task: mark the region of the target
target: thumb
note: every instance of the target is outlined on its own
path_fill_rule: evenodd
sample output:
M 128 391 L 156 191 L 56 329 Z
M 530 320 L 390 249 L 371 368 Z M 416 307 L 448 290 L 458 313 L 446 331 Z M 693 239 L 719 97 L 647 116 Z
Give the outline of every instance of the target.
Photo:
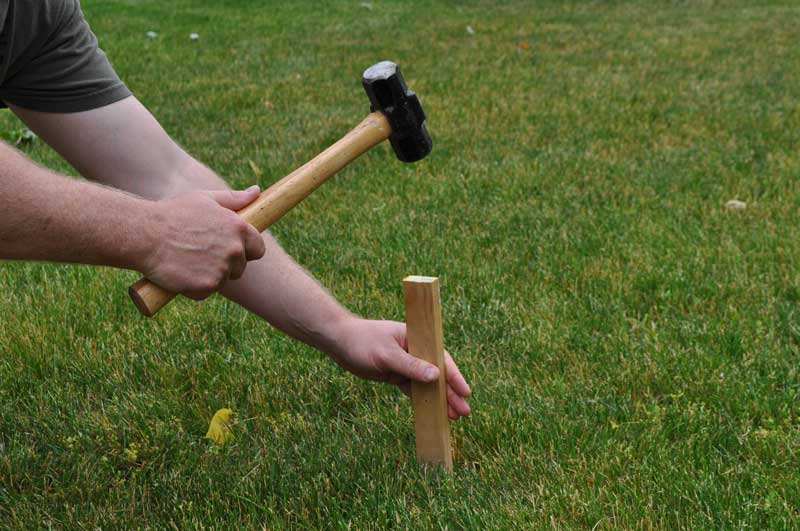
M 431 382 L 436 380 L 439 375 L 439 370 L 436 366 L 409 354 L 398 347 L 386 361 L 388 368 L 393 372 L 401 375 L 409 379 L 420 382 Z
M 213 191 L 209 192 L 211 198 L 221 206 L 228 209 L 234 210 L 238 210 L 250 204 L 259 196 L 260 190 L 259 185 L 253 185 L 245 190 L 237 191 L 232 190 L 218 191 Z

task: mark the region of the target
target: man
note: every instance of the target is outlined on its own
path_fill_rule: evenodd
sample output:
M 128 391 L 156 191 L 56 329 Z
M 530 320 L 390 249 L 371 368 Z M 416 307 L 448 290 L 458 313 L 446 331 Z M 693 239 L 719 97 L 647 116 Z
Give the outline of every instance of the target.
M 71 179 L 40 167 L 9 146 L 0 142 L 0 258 L 69 262 L 111 266 L 139 271 L 165 288 L 200 300 L 217 290 L 286 333 L 330 355 L 336 363 L 360 377 L 395 384 L 408 394 L 410 381 L 432 381 L 438 377 L 438 368 L 408 355 L 404 323 L 363 319 L 348 312 L 282 249 L 269 233 L 260 234 L 233 213 L 258 197 L 258 187 L 230 192 L 223 180 L 180 148 L 118 78 L 83 17 L 78 0 L 0 0 L 0 100 L 85 177 L 101 185 Z M 450 356 L 446 355 L 449 415 L 453 420 L 469 414 L 469 388 Z

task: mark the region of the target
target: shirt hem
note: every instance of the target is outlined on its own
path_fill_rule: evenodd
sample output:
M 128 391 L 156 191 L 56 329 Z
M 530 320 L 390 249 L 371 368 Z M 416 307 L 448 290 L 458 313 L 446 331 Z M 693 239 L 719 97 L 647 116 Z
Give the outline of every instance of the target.
M 106 106 L 133 95 L 125 84 L 120 84 L 89 94 L 67 99 L 38 98 L 10 93 L 0 95 L 0 100 L 28 110 L 64 114 L 82 112 Z

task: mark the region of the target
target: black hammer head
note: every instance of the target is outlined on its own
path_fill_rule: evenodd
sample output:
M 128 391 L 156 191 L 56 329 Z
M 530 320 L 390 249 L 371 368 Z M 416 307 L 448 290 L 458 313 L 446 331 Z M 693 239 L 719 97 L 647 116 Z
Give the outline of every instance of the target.
M 389 139 L 398 158 L 404 162 L 415 162 L 425 157 L 432 150 L 432 142 L 425 125 L 425 115 L 415 93 L 408 89 L 397 64 L 389 61 L 383 61 L 372 66 L 363 73 L 363 85 L 370 99 L 372 112 L 380 111 L 387 117 L 392 129 Z

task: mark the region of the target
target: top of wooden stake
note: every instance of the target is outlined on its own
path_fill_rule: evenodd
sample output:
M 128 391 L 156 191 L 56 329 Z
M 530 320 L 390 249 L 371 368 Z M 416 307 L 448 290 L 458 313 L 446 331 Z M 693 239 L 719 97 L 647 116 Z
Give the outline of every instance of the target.
M 419 276 L 415 275 L 404 277 L 403 281 L 419 283 L 432 283 L 438 280 L 438 277 Z

